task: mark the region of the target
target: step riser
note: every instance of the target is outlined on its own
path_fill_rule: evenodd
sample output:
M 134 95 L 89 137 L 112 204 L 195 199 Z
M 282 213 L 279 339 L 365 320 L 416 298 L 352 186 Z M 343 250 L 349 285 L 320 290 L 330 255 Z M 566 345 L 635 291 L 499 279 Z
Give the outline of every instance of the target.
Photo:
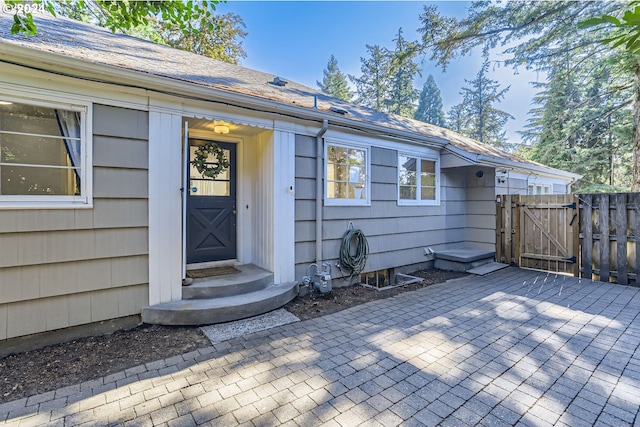
M 206 281 L 194 281 L 194 285 L 182 287 L 182 298 L 186 300 L 195 299 L 202 299 L 217 298 L 244 294 L 261 290 L 266 288 L 273 283 L 273 275 L 271 274 L 260 278 L 246 282 L 240 283 L 236 283 L 225 285 L 218 285 L 206 286 Z
M 166 325 L 187 326 L 192 325 L 192 326 L 222 323 L 242 319 L 259 315 L 281 307 L 297 296 L 298 288 L 292 285 L 289 289 L 276 295 L 271 296 L 262 300 L 250 302 L 246 304 L 226 307 L 205 308 L 201 309 L 197 308 L 190 308 L 186 306 L 178 310 L 149 307 L 144 308 L 142 312 L 142 321 L 145 323 Z

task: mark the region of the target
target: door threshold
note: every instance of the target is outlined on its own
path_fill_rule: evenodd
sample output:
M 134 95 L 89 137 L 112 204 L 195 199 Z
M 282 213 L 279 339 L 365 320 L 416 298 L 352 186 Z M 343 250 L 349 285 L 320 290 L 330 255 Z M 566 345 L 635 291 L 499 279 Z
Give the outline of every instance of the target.
M 235 258 L 230 260 L 226 260 L 216 261 L 197 263 L 187 264 L 186 266 L 186 270 L 197 270 L 211 268 L 231 266 L 235 266 L 241 264 Z

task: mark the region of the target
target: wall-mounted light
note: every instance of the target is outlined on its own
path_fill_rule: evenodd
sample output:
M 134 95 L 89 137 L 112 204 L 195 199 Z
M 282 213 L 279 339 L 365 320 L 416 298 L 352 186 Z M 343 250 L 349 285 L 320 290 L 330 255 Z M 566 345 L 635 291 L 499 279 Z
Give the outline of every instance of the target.
M 214 132 L 218 134 L 228 134 L 229 132 L 229 127 L 225 125 L 215 125 L 214 128 Z
M 482 178 L 484 176 L 484 172 L 482 170 L 478 170 L 475 175 L 477 176 L 475 177 Z

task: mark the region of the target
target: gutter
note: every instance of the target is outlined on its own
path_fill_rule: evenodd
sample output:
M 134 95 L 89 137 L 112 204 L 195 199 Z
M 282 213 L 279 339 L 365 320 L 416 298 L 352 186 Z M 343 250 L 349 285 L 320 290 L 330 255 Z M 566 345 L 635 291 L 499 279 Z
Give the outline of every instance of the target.
M 316 207 L 315 225 L 316 233 L 315 251 L 316 251 L 315 261 L 319 266 L 322 261 L 323 251 L 322 241 L 323 223 L 322 201 L 323 195 L 323 187 L 322 183 L 323 175 L 323 154 L 324 152 L 323 137 L 327 130 L 329 123 L 327 119 L 325 119 L 320 130 L 316 136 Z
M 318 122 L 331 119 L 333 125 L 363 131 L 368 131 L 378 135 L 410 141 L 436 148 L 441 148 L 448 144 L 448 139 L 419 134 L 355 119 L 346 118 L 336 114 L 308 107 L 293 105 L 289 103 L 265 98 L 258 95 L 250 95 L 213 87 L 198 83 L 181 80 L 177 77 L 168 77 L 148 74 L 143 71 L 131 70 L 106 64 L 92 62 L 55 53 L 34 49 L 30 47 L 0 42 L 1 49 L 0 60 L 9 64 L 31 68 L 39 71 L 86 80 L 93 79 L 103 83 L 130 86 L 144 91 L 179 97 L 185 97 L 206 102 L 217 102 L 225 105 L 270 113 L 276 113 L 300 119 L 306 119 Z
M 517 162 L 512 160 L 498 158 L 479 154 L 475 154 L 461 149 L 449 143 L 444 149 L 448 151 L 452 154 L 464 160 L 474 164 L 495 167 L 503 167 L 518 170 L 523 170 L 529 172 L 537 172 L 552 177 L 569 178 L 574 182 L 582 178 L 582 175 L 577 174 L 545 166 L 538 165 L 530 163 Z

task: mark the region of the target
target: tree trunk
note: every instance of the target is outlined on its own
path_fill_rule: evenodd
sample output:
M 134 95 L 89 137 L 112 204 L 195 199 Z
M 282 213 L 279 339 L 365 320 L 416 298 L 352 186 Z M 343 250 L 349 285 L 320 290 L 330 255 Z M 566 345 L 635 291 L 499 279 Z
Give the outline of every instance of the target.
M 634 127 L 633 154 L 633 168 L 631 190 L 633 192 L 640 192 L 640 66 L 636 66 L 635 70 L 636 78 L 636 90 L 634 106 Z

